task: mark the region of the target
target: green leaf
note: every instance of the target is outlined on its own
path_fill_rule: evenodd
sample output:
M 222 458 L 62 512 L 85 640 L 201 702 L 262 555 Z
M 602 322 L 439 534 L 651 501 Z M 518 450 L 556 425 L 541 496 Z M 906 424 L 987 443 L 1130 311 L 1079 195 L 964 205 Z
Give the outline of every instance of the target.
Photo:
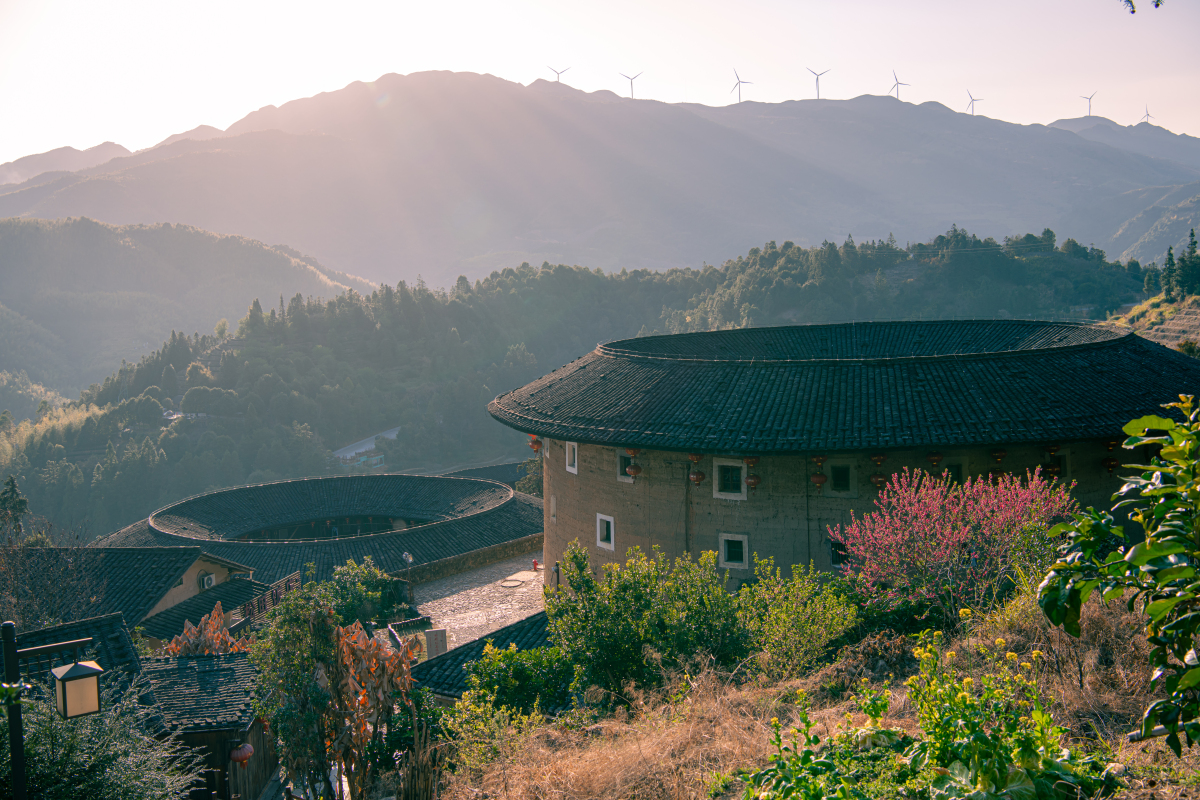
M 1122 428 L 1123 432 L 1130 436 L 1142 436 L 1147 429 L 1170 431 L 1175 428 L 1176 424 L 1173 420 L 1153 415 L 1149 415 L 1135 419 L 1128 423 Z
M 1185 597 L 1174 597 L 1170 598 L 1157 600 L 1149 604 L 1146 608 L 1146 613 L 1151 619 L 1156 621 L 1160 619 L 1172 610 Z
M 1190 670 L 1182 676 L 1177 687 L 1176 691 L 1181 692 L 1200 684 L 1200 666 Z
M 1184 552 L 1187 548 L 1181 544 L 1174 542 L 1167 542 L 1150 540 L 1134 545 L 1125 556 L 1125 561 L 1136 566 L 1143 566 L 1152 559 Z

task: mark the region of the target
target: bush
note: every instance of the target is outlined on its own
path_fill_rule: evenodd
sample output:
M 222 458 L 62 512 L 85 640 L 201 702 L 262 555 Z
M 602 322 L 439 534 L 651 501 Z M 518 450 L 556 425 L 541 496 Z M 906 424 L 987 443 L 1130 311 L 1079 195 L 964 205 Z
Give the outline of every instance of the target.
M 792 578 L 784 580 L 772 559 L 762 560 L 755 557 L 755 580 L 740 589 L 738 597 L 739 614 L 751 637 L 753 648 L 760 651 L 759 666 L 765 675 L 776 680 L 797 677 L 814 666 L 832 643 L 855 625 L 856 611 L 844 594 L 834 587 L 822 585 L 814 568 L 793 567 Z
M 725 579 L 716 571 L 716 553 L 705 551 L 697 562 L 683 556 L 670 564 L 656 547 L 652 559 L 633 547 L 624 566 L 606 564 L 600 581 L 591 572 L 587 551 L 573 541 L 563 556 L 562 569 L 569 590 L 547 595 L 546 604 L 550 633 L 571 663 L 581 666 L 580 680 L 584 686 L 595 685 L 617 696 L 629 682 L 641 686 L 659 685 L 665 670 L 682 669 L 689 661 L 706 653 L 717 666 L 732 667 L 749 654 L 749 635 L 738 614 L 736 597 L 724 589 Z
M 983 475 L 955 485 L 947 473 L 939 477 L 908 468 L 895 475 L 876 500 L 877 510 L 855 520 L 851 511 L 851 524 L 830 529 L 830 536 L 847 550 L 851 565 L 866 582 L 892 597 L 921 600 L 938 607 L 944 619 L 953 622 L 960 607 L 985 605 L 1012 588 L 1017 572 L 1041 569 L 1051 560 L 1046 528 L 1076 508 L 1065 486 L 1044 480 L 1037 471 L 1022 478 L 1007 474 L 993 480 Z
M 469 686 L 477 695 L 490 697 L 494 704 L 515 710 L 523 714 L 531 714 L 534 710 L 551 711 L 567 708 L 571 702 L 571 691 L 576 669 L 559 647 L 539 647 L 519 651 L 514 643 L 504 650 L 495 648 L 489 641 L 485 646 L 481 659 L 466 665 Z
M 64 721 L 56 711 L 52 689 L 36 686 L 26 694 L 22 707 L 25 732 L 26 778 L 29 797 L 44 800 L 165 800 L 186 796 L 188 786 L 203 781 L 200 761 L 174 736 L 159 737 L 154 726 L 155 708 L 142 704 L 142 697 L 150 688 L 143 679 L 122 686 L 125 675 L 104 675 L 101 713 Z M 0 737 L 0 796 L 12 797 L 9 736 Z
M 375 566 L 371 557 L 367 556 L 361 565 L 351 560 L 344 565 L 335 568 L 331 580 L 327 582 L 327 590 L 333 604 L 333 610 L 341 620 L 341 624 L 348 625 L 356 621 L 364 623 L 375 620 L 384 621 L 408 608 L 396 595 L 396 580 Z

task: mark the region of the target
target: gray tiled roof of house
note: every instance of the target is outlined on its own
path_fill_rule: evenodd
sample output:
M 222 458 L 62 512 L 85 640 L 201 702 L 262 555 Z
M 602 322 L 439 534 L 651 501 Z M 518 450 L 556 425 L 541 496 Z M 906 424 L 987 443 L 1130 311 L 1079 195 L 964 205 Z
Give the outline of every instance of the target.
M 29 560 L 24 568 L 41 570 L 56 577 L 64 583 L 62 591 L 94 597 L 89 613 L 98 616 L 116 612 L 121 614 L 128 625 L 136 626 L 201 556 L 201 548 L 190 542 L 170 542 L 163 546 L 152 542 L 138 547 L 25 548 L 22 555 Z
M 120 671 L 132 675 L 139 672 L 143 667 L 121 613 L 112 613 L 96 617 L 30 631 L 20 631 L 17 635 L 18 649 L 37 647 L 91 637 L 95 641 L 77 654 L 82 658 L 93 658 L 106 671 Z M 21 673 L 25 678 L 47 683 L 52 680 L 49 670 L 73 661 L 76 654 L 74 650 L 63 650 L 58 652 L 20 659 Z M 3 668 L 3 656 L 0 652 L 0 668 Z
M 139 625 L 147 636 L 164 641 L 182 633 L 187 622 L 197 625 L 202 617 L 212 612 L 216 603 L 221 602 L 223 611 L 229 612 L 270 590 L 270 585 L 242 577 L 232 577 L 210 588 L 144 620 Z
M 460 697 L 468 689 L 465 665 L 480 659 L 488 642 L 498 649 L 507 649 L 511 643 L 521 650 L 544 646 L 548 643 L 547 632 L 547 614 L 542 611 L 419 664 L 412 668 L 413 680 L 421 687 L 429 688 L 437 694 L 450 697 Z
M 270 584 L 315 563 L 318 580 L 328 579 L 334 568 L 352 559 L 360 563 L 369 555 L 384 572 L 399 573 L 408 566 L 402 556 L 408 551 L 415 567 L 543 532 L 542 499 L 523 495 L 495 482 L 457 478 L 379 475 L 301 480 L 215 492 L 178 503 L 143 521 L 106 536 L 96 544 L 105 547 L 200 544 L 206 554 L 220 556 L 254 568 L 254 578 Z M 328 516 L 372 515 L 437 520 L 403 530 L 345 538 L 293 541 L 245 541 L 225 539 L 242 531 Z M 241 512 L 254 515 L 254 527 L 236 517 Z M 295 491 L 298 505 L 288 505 L 288 491 Z
M 253 687 L 255 672 L 246 652 L 222 655 L 196 656 L 177 658 L 146 659 L 143 663 L 143 674 L 150 680 L 158 706 L 168 727 L 180 733 L 210 730 L 244 730 L 253 720 Z
M 466 469 L 446 474 L 447 477 L 477 478 L 496 481 L 512 487 L 526 475 L 521 462 L 512 462 L 491 466 Z
M 570 441 L 685 452 L 758 453 L 1065 441 L 1120 436 L 1121 425 L 1187 393 L 1200 393 L 1200 361 L 1127 332 L 1081 323 L 998 320 L 889 322 L 759 328 L 639 338 L 609 343 L 522 388 L 496 398 L 488 407 L 494 418 L 520 431 Z

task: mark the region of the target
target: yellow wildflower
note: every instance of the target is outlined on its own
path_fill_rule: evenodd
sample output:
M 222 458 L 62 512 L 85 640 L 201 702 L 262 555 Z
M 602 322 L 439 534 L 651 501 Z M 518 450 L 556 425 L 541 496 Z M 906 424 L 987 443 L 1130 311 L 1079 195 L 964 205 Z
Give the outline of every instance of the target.
M 771 725 L 776 727 L 779 723 L 779 721 L 777 717 L 772 717 L 771 721 Z
M 965 702 L 969 700 L 969 696 L 966 692 L 962 692 L 957 695 L 957 702 Z
M 962 608 L 959 612 L 960 619 L 967 619 L 972 616 L 972 612 L 966 608 Z
M 956 651 L 948 651 L 944 654 L 947 661 L 953 661 L 956 657 Z
M 963 679 L 963 685 L 966 689 L 970 689 L 973 685 L 973 680 L 970 676 Z
M 1043 655 L 1042 651 L 1038 650 L 1034 650 L 1031 654 L 1031 658 L 1035 660 L 1042 657 Z
M 1015 662 L 1019 659 L 1016 653 L 1012 651 L 1006 652 L 1006 659 L 1009 661 Z
M 1000 649 L 1006 645 L 1006 641 L 1002 638 L 997 638 L 995 641 L 995 646 Z
M 1025 669 L 1027 670 L 1031 670 L 1033 665 L 1029 662 L 1021 662 L 1020 666 Z

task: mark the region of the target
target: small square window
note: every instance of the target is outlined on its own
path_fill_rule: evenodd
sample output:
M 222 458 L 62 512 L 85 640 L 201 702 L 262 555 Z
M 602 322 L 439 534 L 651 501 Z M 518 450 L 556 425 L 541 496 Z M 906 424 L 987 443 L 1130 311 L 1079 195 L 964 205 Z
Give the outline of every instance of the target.
M 627 454 L 619 451 L 617 455 L 617 462 L 618 466 L 617 477 L 619 481 L 630 483 L 634 482 L 634 478 L 627 473 L 627 468 L 633 464 L 633 458 Z
M 603 549 L 615 550 L 614 520 L 612 516 L 597 514 L 597 526 L 596 540 L 597 546 Z
M 726 534 L 721 534 L 719 549 L 719 568 L 726 569 L 748 569 L 748 540 L 746 535 Z
M 746 474 L 746 468 L 743 462 L 731 459 L 720 459 L 714 458 L 713 465 L 714 472 L 713 481 L 713 493 L 715 498 L 724 499 L 742 500 L 746 499 L 746 487 L 744 482 Z
M 849 465 L 831 465 L 830 469 L 831 487 L 832 491 L 839 492 L 849 492 L 851 489 L 851 471 Z
M 577 443 L 571 442 L 566 442 L 565 447 L 566 469 L 569 473 L 578 474 L 578 447 Z

